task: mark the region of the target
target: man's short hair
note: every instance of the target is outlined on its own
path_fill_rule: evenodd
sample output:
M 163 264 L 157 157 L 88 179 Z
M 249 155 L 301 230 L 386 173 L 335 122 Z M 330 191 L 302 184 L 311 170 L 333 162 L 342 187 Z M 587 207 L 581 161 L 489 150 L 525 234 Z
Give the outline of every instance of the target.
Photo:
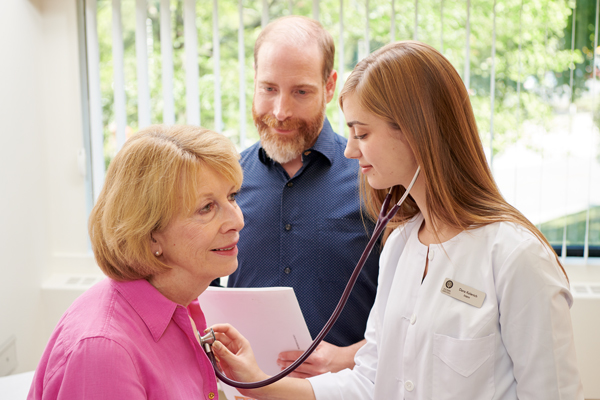
M 306 44 L 312 42 L 317 44 L 323 55 L 323 62 L 322 71 L 324 84 L 327 80 L 333 70 L 335 54 L 335 47 L 333 39 L 330 33 L 324 29 L 322 25 L 317 21 L 303 16 L 285 16 L 277 19 L 267 25 L 260 33 L 255 43 L 254 52 L 254 60 L 255 68 L 258 69 L 258 53 L 263 43 L 278 39 L 293 43 Z

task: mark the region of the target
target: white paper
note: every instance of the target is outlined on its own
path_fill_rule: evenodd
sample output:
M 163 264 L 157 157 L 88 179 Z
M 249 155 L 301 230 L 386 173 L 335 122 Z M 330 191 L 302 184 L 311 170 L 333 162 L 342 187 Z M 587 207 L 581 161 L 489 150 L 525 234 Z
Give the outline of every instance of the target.
M 281 371 L 276 361 L 279 353 L 283 351 L 296 350 L 306 350 L 312 342 L 310 334 L 304 319 L 292 287 L 246 288 L 225 288 L 209 287 L 199 298 L 199 302 L 204 313 L 208 326 L 218 323 L 228 323 L 235 327 L 250 342 L 259 367 L 267 374 L 274 375 Z M 221 387 L 228 400 L 245 400 L 249 398 L 242 395 L 235 389 L 221 382 Z

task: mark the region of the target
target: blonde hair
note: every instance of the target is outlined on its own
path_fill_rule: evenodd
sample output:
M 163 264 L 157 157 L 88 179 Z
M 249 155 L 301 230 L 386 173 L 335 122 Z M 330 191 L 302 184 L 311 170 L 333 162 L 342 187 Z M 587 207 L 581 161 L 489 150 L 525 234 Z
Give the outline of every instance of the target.
M 265 42 L 273 41 L 275 39 L 291 43 L 295 43 L 305 45 L 309 43 L 316 43 L 321 51 L 323 56 L 322 74 L 324 83 L 327 81 L 333 70 L 335 51 L 335 46 L 334 41 L 330 33 L 324 29 L 322 25 L 317 21 L 303 16 L 286 16 L 277 19 L 267 25 L 260 33 L 255 43 L 254 52 L 254 59 L 255 69 L 258 69 L 258 54 L 261 47 Z
M 176 214 L 192 212 L 197 203 L 197 195 L 203 171 L 209 169 L 218 173 L 239 187 L 242 181 L 242 172 L 239 162 L 239 155 L 231 141 L 219 134 L 201 127 L 189 126 L 167 126 L 155 125 L 143 129 L 129 139 L 111 162 L 103 188 L 89 218 L 89 232 L 96 261 L 104 273 L 110 278 L 121 281 L 145 279 L 170 268 L 151 253 L 150 243 L 152 231 L 164 229 Z
M 347 80 L 339 96 L 339 105 L 343 108 L 344 99 L 352 95 L 364 109 L 384 120 L 393 128 L 402 132 L 420 168 L 426 184 L 426 203 L 435 229 L 440 223 L 461 230 L 472 229 L 492 223 L 503 221 L 512 222 L 524 226 L 551 250 L 550 244 L 540 231 L 524 216 L 503 198 L 490 171 L 479 136 L 469 97 L 463 82 L 454 68 L 446 58 L 431 46 L 416 41 L 403 41 L 384 46 L 359 62 Z M 371 219 L 376 220 L 387 191 L 373 189 L 363 176 L 361 180 L 361 194 L 366 212 Z M 416 203 L 410 196 L 390 224 L 385 237 L 396 227 L 405 223 L 420 211 Z M 397 186 L 392 189 L 392 201 L 398 201 L 405 191 L 405 187 Z

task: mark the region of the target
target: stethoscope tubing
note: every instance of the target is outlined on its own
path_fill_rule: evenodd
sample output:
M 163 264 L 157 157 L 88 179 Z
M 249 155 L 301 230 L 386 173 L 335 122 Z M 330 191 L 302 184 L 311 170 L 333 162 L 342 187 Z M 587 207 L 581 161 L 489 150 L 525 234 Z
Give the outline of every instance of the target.
M 292 372 L 309 357 L 331 329 L 341 313 L 348 299 L 358 277 L 377 240 L 389 222 L 395 215 L 404 201 L 408 197 L 409 193 L 416 181 L 420 172 L 420 167 L 418 167 L 412 180 L 401 199 L 387 212 L 391 198 L 391 189 L 385 197 L 374 231 L 353 272 L 340 299 L 336 308 L 327 322 L 308 349 L 295 361 L 289 366 L 278 374 L 264 380 L 256 382 L 241 382 L 235 381 L 227 377 L 223 374 L 218 366 L 215 356 L 209 345 L 205 348 L 215 371 L 216 376 L 223 382 L 231 386 L 244 389 L 253 389 L 263 387 L 278 381 Z

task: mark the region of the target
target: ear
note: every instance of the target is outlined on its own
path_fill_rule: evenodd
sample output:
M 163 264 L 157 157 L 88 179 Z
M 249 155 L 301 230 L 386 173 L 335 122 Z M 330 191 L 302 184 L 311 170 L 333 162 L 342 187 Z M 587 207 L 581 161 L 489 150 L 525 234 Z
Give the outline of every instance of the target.
M 333 70 L 332 71 L 327 80 L 325 87 L 326 98 L 326 102 L 329 103 L 333 98 L 335 92 L 337 79 L 337 71 Z
M 162 246 L 160 242 L 160 234 L 159 234 L 155 231 L 150 234 L 150 247 L 152 254 L 153 254 L 158 257 L 163 254 L 163 251 Z

